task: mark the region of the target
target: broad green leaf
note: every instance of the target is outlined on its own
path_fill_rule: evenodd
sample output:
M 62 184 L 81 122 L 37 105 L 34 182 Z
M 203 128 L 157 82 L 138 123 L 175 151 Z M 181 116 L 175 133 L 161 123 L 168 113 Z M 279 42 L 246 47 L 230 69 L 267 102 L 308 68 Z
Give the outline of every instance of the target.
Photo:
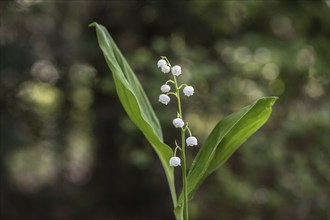
M 188 191 L 188 197 L 191 199 L 197 189 L 204 179 L 225 162 L 239 147 L 243 143 L 265 123 L 271 114 L 273 105 L 277 99 L 277 97 L 266 97 L 258 100 L 253 104 L 233 113 L 222 120 L 217 124 L 200 149 L 193 162 L 187 177 Z M 180 213 L 182 208 L 183 197 L 182 192 L 178 201 L 178 206 L 175 211 L 176 213 Z
M 106 61 L 112 73 L 116 88 L 117 93 L 122 104 L 125 110 L 132 121 L 141 131 L 147 139 L 149 141 L 159 157 L 164 168 L 169 185 L 174 206 L 176 205 L 176 196 L 174 184 L 173 168 L 170 167 L 168 162 L 174 151 L 167 145 L 163 141 L 162 133 L 160 124 L 142 87 L 139 81 L 105 27 L 94 22 L 89 26 L 95 26 L 99 45 L 104 55 Z

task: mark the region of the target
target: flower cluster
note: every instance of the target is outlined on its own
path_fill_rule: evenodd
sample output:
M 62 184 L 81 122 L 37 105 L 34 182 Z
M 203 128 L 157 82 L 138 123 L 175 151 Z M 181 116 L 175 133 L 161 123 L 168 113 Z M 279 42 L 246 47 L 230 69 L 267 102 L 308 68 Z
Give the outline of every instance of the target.
M 168 80 L 164 85 L 162 85 L 160 89 L 162 93 L 159 97 L 159 101 L 166 106 L 171 100 L 169 95 L 173 95 L 177 99 L 178 103 L 178 113 L 176 118 L 174 118 L 172 122 L 175 128 L 181 128 L 184 134 L 187 130 L 189 132 L 189 136 L 186 140 L 186 145 L 191 147 L 199 144 L 196 137 L 192 136 L 191 132 L 188 126 L 188 123 L 183 121 L 183 118 L 181 110 L 180 91 L 182 89 L 183 94 L 188 97 L 194 95 L 194 87 L 184 84 L 178 85 L 177 77 L 178 77 L 182 74 L 182 70 L 180 66 L 176 64 L 173 68 L 166 57 L 162 57 L 157 63 L 157 67 L 165 74 L 172 72 L 173 79 Z M 176 147 L 174 152 L 174 156 L 170 158 L 169 165 L 173 167 L 181 166 L 181 159 L 176 156 L 176 150 L 184 148 L 184 142 L 180 148 L 175 141 Z M 173 85 L 174 89 L 172 92 L 171 90 Z

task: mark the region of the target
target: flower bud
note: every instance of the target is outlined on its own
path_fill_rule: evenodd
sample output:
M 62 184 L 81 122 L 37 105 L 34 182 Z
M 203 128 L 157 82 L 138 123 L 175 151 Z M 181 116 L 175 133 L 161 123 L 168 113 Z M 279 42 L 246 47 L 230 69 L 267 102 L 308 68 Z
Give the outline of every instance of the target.
M 163 73 L 167 73 L 170 72 L 170 67 L 166 65 L 162 65 L 164 66 L 161 66 L 161 70 Z
M 169 161 L 169 165 L 173 167 L 181 166 L 181 159 L 179 157 L 173 156 L 175 157 L 171 157 Z
M 175 118 L 173 121 L 173 126 L 174 124 L 175 128 L 182 128 L 184 125 L 184 123 L 182 119 L 180 118 Z
M 159 97 L 159 102 L 161 102 L 163 104 L 167 105 L 170 101 L 170 97 L 169 96 L 165 94 L 161 94 Z
M 198 145 L 198 142 L 196 137 L 192 136 L 190 138 L 189 136 L 186 140 L 186 142 L 187 146 L 194 146 Z
M 161 91 L 164 93 L 166 93 L 170 91 L 171 89 L 172 88 L 168 85 L 165 84 L 161 86 Z
M 157 67 L 160 68 L 165 65 L 167 65 L 167 63 L 164 59 L 160 59 L 157 63 Z
M 181 74 L 181 67 L 178 65 L 176 65 L 172 67 L 172 74 L 176 76 L 182 75 Z
M 194 88 L 191 86 L 185 86 L 184 90 L 183 88 L 183 92 L 186 96 L 190 96 L 193 95 L 194 91 Z

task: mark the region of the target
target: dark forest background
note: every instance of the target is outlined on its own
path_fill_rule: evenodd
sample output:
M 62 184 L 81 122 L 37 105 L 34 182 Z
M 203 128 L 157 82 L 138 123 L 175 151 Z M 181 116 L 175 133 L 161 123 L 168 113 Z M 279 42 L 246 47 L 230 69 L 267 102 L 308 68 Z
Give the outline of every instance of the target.
M 299 1 L 212 1 L 208 0 L 178 1 L 58 1 L 19 0 L 0 2 L 0 28 L 1 64 L 0 68 L 1 182 L 1 220 L 87 220 L 134 219 L 173 219 L 170 194 L 160 162 L 145 138 L 129 120 L 117 97 L 111 75 L 98 46 L 94 28 L 88 28 L 88 24 L 95 21 L 106 26 L 140 80 L 161 122 L 166 142 L 171 144 L 178 134 L 170 123 L 175 114 L 175 104 L 165 108 L 157 101 L 164 78 L 155 65 L 161 55 L 167 56 L 173 64 L 180 64 L 184 71 L 181 80 L 194 86 L 196 92 L 193 97 L 183 100 L 184 113 L 201 144 L 218 120 L 264 96 L 280 96 L 268 123 L 241 147 L 225 165 L 207 179 L 191 202 L 190 213 L 192 219 L 255 220 L 324 220 L 329 218 L 329 65 L 330 2 L 321 0 Z M 189 163 L 197 152 L 197 148 L 189 152 Z

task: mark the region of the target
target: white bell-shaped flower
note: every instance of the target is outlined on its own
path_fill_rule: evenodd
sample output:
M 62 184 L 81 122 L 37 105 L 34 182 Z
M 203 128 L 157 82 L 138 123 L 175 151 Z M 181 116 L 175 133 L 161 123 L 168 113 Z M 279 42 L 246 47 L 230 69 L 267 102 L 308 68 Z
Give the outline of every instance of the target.
M 172 74 L 176 76 L 182 75 L 181 74 L 181 67 L 178 65 L 176 65 L 172 67 Z
M 168 65 L 165 65 L 161 66 L 161 71 L 164 73 L 169 73 L 170 71 L 170 67 Z
M 165 65 L 167 65 L 167 63 L 164 59 L 160 59 L 157 63 L 157 67 L 160 68 Z
M 170 97 L 169 96 L 165 94 L 161 94 L 159 97 L 159 102 L 161 102 L 163 104 L 167 105 L 170 101 Z
M 175 156 L 173 157 L 171 157 L 169 161 L 169 165 L 173 167 L 181 166 L 181 159 L 179 157 Z
M 173 121 L 173 126 L 174 124 L 175 128 L 182 128 L 184 125 L 184 121 L 180 118 L 175 118 Z
M 162 88 L 160 88 L 163 93 L 166 93 L 170 91 L 171 89 L 172 88 L 168 85 L 165 84 L 160 87 Z
M 198 145 L 198 142 L 196 137 L 192 136 L 191 136 L 187 138 L 186 141 L 187 146 L 194 146 Z
M 183 90 L 183 92 L 186 96 L 190 96 L 194 94 L 194 88 L 191 86 L 185 86 Z

